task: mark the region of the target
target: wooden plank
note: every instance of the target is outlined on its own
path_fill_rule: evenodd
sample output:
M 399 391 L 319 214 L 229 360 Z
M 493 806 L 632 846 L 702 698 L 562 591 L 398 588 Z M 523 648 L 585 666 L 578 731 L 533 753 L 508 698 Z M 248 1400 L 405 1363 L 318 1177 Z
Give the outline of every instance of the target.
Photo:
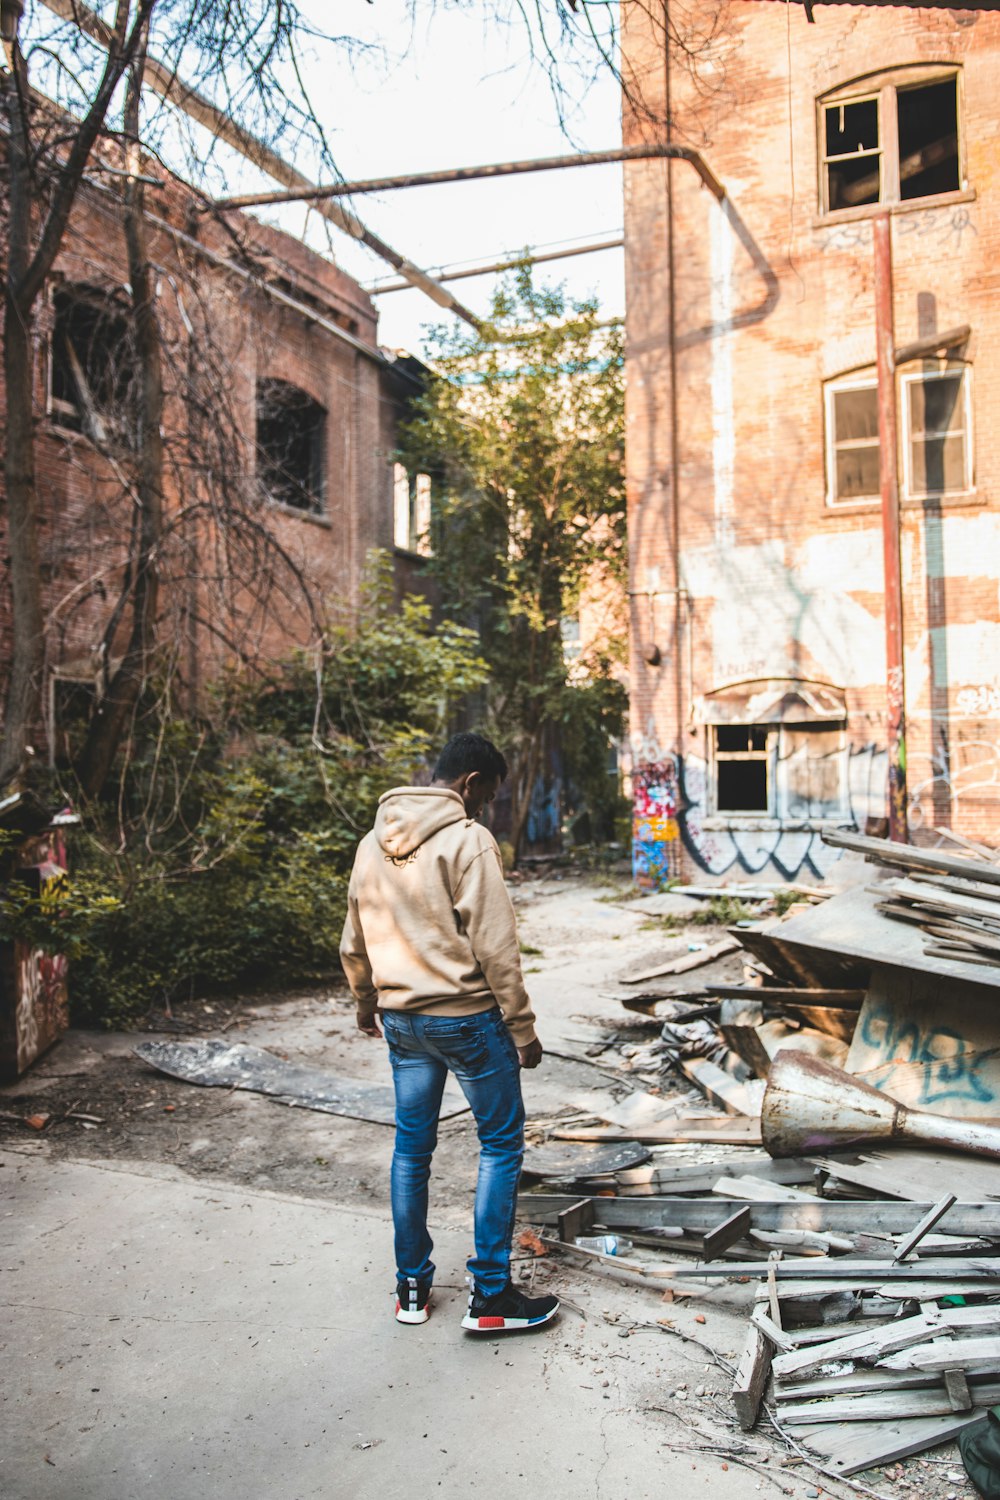
M 1000 1163 L 960 1155 L 898 1148 L 863 1153 L 852 1160 L 841 1158 L 813 1158 L 815 1165 L 835 1175 L 838 1179 L 872 1191 L 884 1198 L 907 1199 L 925 1204 L 942 1196 L 946 1191 L 954 1191 L 959 1205 L 974 1203 L 982 1204 L 992 1199 L 1000 1199 Z M 948 1232 L 965 1232 L 955 1230 L 954 1209 L 948 1216 Z
M 969 1330 L 1000 1328 L 1000 1305 L 978 1307 L 939 1308 L 894 1321 L 879 1328 L 865 1327 L 854 1333 L 816 1345 L 803 1348 L 776 1361 L 774 1371 L 776 1380 L 786 1381 L 825 1364 L 853 1360 L 882 1360 L 912 1345 L 916 1346 L 935 1336 Z
M 704 1093 L 709 1102 L 724 1110 L 731 1115 L 740 1115 L 755 1118 L 759 1117 L 764 1084 L 757 1085 L 739 1082 L 724 1070 L 706 1058 L 682 1058 L 677 1061 L 678 1069 L 684 1076 Z
M 595 1216 L 593 1198 L 584 1198 L 560 1211 L 557 1216 L 559 1239 L 564 1242 L 573 1242 L 577 1236 L 589 1235 L 593 1227 Z
M 759 1303 L 753 1309 L 751 1313 L 751 1323 L 760 1330 L 775 1348 L 787 1352 L 791 1351 L 795 1346 L 792 1337 L 784 1332 L 764 1310 Z
M 650 970 L 620 978 L 618 983 L 632 985 L 664 976 L 678 975 L 708 964 L 738 949 L 741 945 L 734 937 L 727 937 L 703 949 L 693 953 L 688 953 Z
M 919 1280 L 930 1283 L 937 1279 L 957 1281 L 964 1276 L 980 1281 L 1000 1276 L 1000 1257 L 957 1257 L 935 1260 L 928 1258 L 915 1263 L 898 1264 L 844 1256 L 822 1260 L 783 1260 L 780 1274 L 803 1279 L 822 1279 L 828 1282 L 857 1280 L 858 1284 L 869 1284 L 876 1276 L 881 1283 L 890 1285 L 896 1280 Z M 734 1262 L 722 1267 L 714 1266 L 702 1268 L 700 1274 L 711 1277 L 748 1275 L 752 1276 L 760 1274 L 759 1262 Z M 687 1275 L 687 1268 L 679 1268 L 679 1273 Z
M 732 1388 L 732 1398 L 738 1421 L 743 1430 L 750 1430 L 755 1424 L 770 1370 L 772 1344 L 752 1322 L 748 1329 L 747 1338 Z
M 880 864 L 908 869 L 921 869 L 932 872 L 963 877 L 983 883 L 1000 885 L 1000 867 L 939 852 L 874 838 L 837 829 L 826 829 L 821 834 L 823 841 L 833 846 L 876 857 Z
M 921 1343 L 885 1356 L 878 1363 L 891 1370 L 918 1370 L 938 1372 L 959 1369 L 976 1369 L 991 1366 L 991 1374 L 1000 1364 L 1000 1336 L 984 1335 Z
M 707 994 L 722 998 L 747 999 L 772 1002 L 782 1005 L 859 1010 L 866 993 L 864 989 L 838 989 L 811 987 L 748 986 L 744 985 L 706 984 L 704 988 Z
M 941 889 L 923 882 L 903 878 L 890 883 L 890 887 L 895 897 L 921 905 L 929 905 L 952 912 L 964 912 L 984 916 L 995 921 L 1000 919 L 1000 889 L 995 896 L 984 897 L 949 889 Z
M 710 1193 L 714 1183 L 724 1171 L 731 1170 L 737 1177 L 749 1172 L 756 1178 L 782 1184 L 812 1182 L 816 1174 L 814 1164 L 801 1158 L 773 1159 L 767 1153 L 748 1149 L 738 1157 L 730 1156 L 721 1159 L 674 1165 L 658 1162 L 620 1170 L 614 1174 L 618 1187 L 645 1186 L 685 1193 Z
M 888 1391 L 853 1397 L 838 1397 L 800 1405 L 790 1404 L 782 1408 L 781 1421 L 788 1425 L 841 1422 L 876 1421 L 890 1422 L 904 1419 L 952 1414 L 948 1395 L 943 1386 L 939 1389 L 900 1391 Z M 988 1406 L 1000 1401 L 1000 1384 L 992 1383 L 977 1389 L 976 1399 L 979 1406 Z
M 801 1402 L 833 1396 L 862 1395 L 885 1390 L 910 1390 L 937 1387 L 941 1386 L 941 1377 L 925 1372 L 902 1372 L 861 1368 L 838 1375 L 824 1374 L 820 1377 L 795 1383 L 775 1385 L 774 1398 L 778 1405 L 779 1413 L 786 1402 Z
M 752 1244 L 758 1244 L 769 1249 L 779 1249 L 783 1251 L 814 1252 L 827 1255 L 833 1250 L 849 1253 L 857 1251 L 856 1238 L 833 1234 L 822 1234 L 804 1230 L 784 1231 L 764 1231 L 751 1228 L 748 1237 Z
M 800 1201 L 817 1202 L 816 1194 L 808 1192 L 794 1186 L 758 1178 L 752 1175 L 731 1176 L 719 1177 L 711 1188 L 713 1194 L 734 1199 L 744 1198 L 750 1201 L 764 1202 L 787 1201 Z
M 824 1461 L 826 1466 L 845 1478 L 875 1466 L 888 1464 L 955 1438 L 964 1426 L 981 1417 L 982 1412 L 975 1409 L 969 1414 L 949 1413 L 945 1416 L 905 1419 L 894 1423 L 874 1422 L 843 1424 L 818 1423 L 815 1427 L 797 1430 L 797 1440 Z
M 973 1401 L 968 1381 L 964 1372 L 960 1370 L 947 1370 L 944 1375 L 944 1383 L 952 1411 L 967 1411 L 972 1409 Z
M 551 1132 L 552 1139 L 579 1141 L 632 1141 L 647 1145 L 683 1143 L 709 1143 L 759 1146 L 761 1142 L 760 1118 L 737 1116 L 721 1120 L 709 1117 L 688 1117 L 656 1125 L 624 1130 L 612 1127 L 583 1127 L 579 1129 L 559 1128 Z
M 922 1214 L 932 1206 L 929 1202 L 915 1205 L 908 1201 L 877 1202 L 815 1199 L 811 1202 L 750 1203 L 752 1228 L 767 1230 L 809 1230 L 814 1232 L 905 1234 L 912 1229 L 915 1213 Z M 676 1226 L 702 1233 L 716 1223 L 727 1201 L 714 1197 L 655 1196 L 632 1198 L 610 1197 L 595 1198 L 601 1223 L 611 1228 L 653 1228 Z M 977 1237 L 1000 1238 L 1000 1203 L 963 1204 L 959 1201 L 943 1220 L 950 1232 Z M 580 1194 L 538 1192 L 518 1196 L 518 1211 L 528 1222 L 556 1225 L 558 1212 L 578 1202 Z M 919 1261 L 909 1274 L 919 1278 L 923 1268 Z M 731 1212 L 742 1206 L 742 1201 L 730 1200 Z
M 904 1261 L 931 1230 L 956 1202 L 954 1193 L 948 1193 L 923 1216 L 910 1234 L 906 1237 L 898 1248 L 894 1257 L 896 1263 Z
M 750 1213 L 749 1206 L 744 1205 L 728 1216 L 714 1228 L 706 1233 L 704 1237 L 703 1257 L 706 1261 L 715 1259 L 736 1242 L 744 1238 L 750 1227 Z

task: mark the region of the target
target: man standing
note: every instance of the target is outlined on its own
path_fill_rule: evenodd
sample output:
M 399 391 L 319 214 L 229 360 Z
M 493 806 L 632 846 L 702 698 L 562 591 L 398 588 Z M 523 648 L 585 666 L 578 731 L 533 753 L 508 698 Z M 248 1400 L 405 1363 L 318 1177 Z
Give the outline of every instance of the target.
M 402 1323 L 426 1322 L 434 1270 L 427 1224 L 428 1184 L 443 1090 L 449 1070 L 454 1073 L 473 1111 L 481 1149 L 475 1203 L 475 1255 L 468 1263 L 473 1288 L 462 1328 L 493 1333 L 544 1324 L 559 1311 L 556 1297 L 527 1298 L 510 1281 L 509 1260 L 524 1142 L 520 1068 L 535 1068 L 543 1055 L 521 973 L 516 928 L 496 840 L 477 820 L 507 774 L 506 762 L 493 743 L 476 733 L 454 735 L 440 754 L 431 786 L 395 788 L 381 797 L 374 827 L 359 844 L 350 883 L 340 957 L 357 1005 L 358 1027 L 369 1036 L 379 1037 L 379 1014 L 389 1047 L 396 1096 L 396 1137 L 390 1178 L 397 1268 L 396 1317 Z

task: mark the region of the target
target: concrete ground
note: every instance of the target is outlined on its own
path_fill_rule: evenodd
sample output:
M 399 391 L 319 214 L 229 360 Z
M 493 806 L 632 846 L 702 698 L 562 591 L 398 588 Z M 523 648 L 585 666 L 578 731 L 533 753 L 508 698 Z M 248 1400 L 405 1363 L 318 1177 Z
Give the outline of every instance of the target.
M 535 1285 L 557 1284 L 576 1305 L 539 1333 L 486 1340 L 460 1331 L 468 1234 L 452 1229 L 437 1233 L 438 1298 L 429 1324 L 403 1328 L 392 1320 L 386 1217 L 280 1195 L 195 1183 L 175 1172 L 50 1159 L 44 1150 L 26 1148 L 0 1157 L 4 1204 L 0 1248 L 6 1291 L 0 1492 L 8 1500 L 130 1500 L 153 1495 L 188 1500 L 265 1496 L 280 1500 L 419 1500 L 430 1496 L 587 1495 L 599 1500 L 659 1500 L 665 1489 L 684 1496 L 802 1493 L 802 1484 L 783 1473 L 776 1483 L 715 1457 L 673 1451 L 663 1445 L 711 1433 L 713 1399 L 724 1401 L 725 1380 L 706 1355 L 647 1325 L 667 1311 L 654 1295 L 559 1271 Z M 688 1303 L 672 1314 L 678 1327 L 711 1340 Z
M 750 1287 L 716 1287 L 704 1296 L 665 1303 L 659 1291 L 555 1256 L 520 1258 L 515 1271 L 538 1292 L 552 1289 L 566 1299 L 560 1320 L 536 1333 L 482 1341 L 461 1331 L 475 1166 L 473 1122 L 465 1115 L 444 1125 L 431 1189 L 438 1269 L 436 1311 L 427 1326 L 403 1328 L 391 1319 L 392 1265 L 387 1182 L 393 1132 L 385 1127 L 285 1107 L 261 1096 L 191 1086 L 154 1074 L 130 1056 L 134 1035 L 71 1033 L 28 1077 L 0 1092 L 0 1358 L 0 1497 L 4 1500 L 310 1500 L 465 1500 L 473 1492 L 492 1500 L 522 1493 L 555 1500 L 838 1495 L 849 1493 L 797 1465 L 764 1432 L 743 1438 L 733 1426 L 727 1376 L 712 1356 L 737 1357 L 744 1339 Z M 655 962 L 678 936 L 646 924 L 644 905 L 623 905 L 593 881 L 548 879 L 516 891 L 528 983 L 548 1046 L 580 1049 L 594 1018 L 620 1023 L 624 1014 L 611 993 L 618 973 Z M 184 1008 L 187 1024 L 376 1081 L 388 1074 L 384 1047 L 361 1038 L 342 992 Z M 609 1082 L 595 1067 L 551 1056 L 524 1080 L 528 1115 L 545 1116 Z M 943 1463 L 909 1494 L 945 1496 Z M 38 1136 L 19 1121 L 39 1109 L 52 1119 Z

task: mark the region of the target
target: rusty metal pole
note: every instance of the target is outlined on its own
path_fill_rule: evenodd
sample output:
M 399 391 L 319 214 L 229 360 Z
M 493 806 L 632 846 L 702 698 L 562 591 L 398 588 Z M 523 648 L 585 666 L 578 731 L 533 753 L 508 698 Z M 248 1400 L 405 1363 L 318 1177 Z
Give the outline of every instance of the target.
M 898 447 L 892 273 L 891 221 L 888 213 L 878 214 L 873 221 L 878 416 L 884 567 L 887 692 L 888 805 L 890 840 L 909 843 L 907 816 L 904 651 L 900 539 L 900 518 L 897 463 Z

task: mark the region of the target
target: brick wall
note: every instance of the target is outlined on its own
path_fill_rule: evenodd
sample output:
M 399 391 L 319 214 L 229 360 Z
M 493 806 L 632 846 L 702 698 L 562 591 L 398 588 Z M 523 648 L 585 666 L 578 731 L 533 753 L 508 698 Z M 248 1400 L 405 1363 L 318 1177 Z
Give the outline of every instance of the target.
M 718 32 L 692 64 L 675 45 L 665 71 L 663 39 L 649 23 L 647 7 L 627 7 L 626 55 L 634 72 L 625 117 L 626 142 L 664 138 L 665 95 L 670 94 L 671 139 L 699 148 L 728 191 L 720 206 L 686 163 L 643 162 L 626 168 L 627 412 L 633 651 L 631 670 L 637 873 L 651 881 L 672 874 L 779 878 L 822 874 L 834 857 L 817 835 L 823 816 L 777 807 L 751 817 L 720 813 L 715 805 L 713 704 L 727 685 L 763 680 L 825 683 L 842 694 L 847 718 L 837 759 L 841 801 L 825 810 L 834 821 L 864 823 L 885 814 L 885 659 L 881 516 L 877 502 L 830 506 L 827 491 L 824 385 L 850 372 L 873 373 L 875 354 L 871 207 L 825 212 L 820 202 L 820 97 L 851 83 L 858 91 L 922 80 L 939 64 L 958 71 L 963 180 L 953 192 L 899 204 L 892 214 L 896 344 L 968 323 L 972 335 L 956 354 L 969 368 L 975 478 L 966 493 L 903 501 L 902 529 L 908 773 L 913 828 L 943 826 L 1000 843 L 1000 431 L 993 420 L 1000 384 L 1000 188 L 995 143 L 1000 133 L 1000 17 L 996 13 L 853 5 L 817 6 L 812 26 L 801 8 L 759 0 L 735 0 L 720 10 Z M 770 776 L 776 787 L 783 775 L 781 731 L 772 723 Z
M 158 269 L 157 299 L 166 358 L 167 533 L 161 555 L 162 639 L 191 692 L 239 659 L 261 666 L 312 640 L 329 615 L 356 607 L 366 559 L 372 548 L 392 548 L 392 456 L 401 397 L 377 348 L 376 313 L 360 285 L 296 240 L 242 216 L 230 215 L 237 242 L 212 220 L 191 218 L 192 197 L 182 182 L 149 193 L 151 252 Z M 37 462 L 47 634 L 46 680 L 55 673 L 94 677 L 106 628 L 123 582 L 132 512 L 126 465 L 102 454 L 88 437 L 68 429 L 49 408 L 50 349 L 56 289 L 81 283 L 121 297 L 128 280 L 120 207 L 115 196 L 92 185 L 83 190 L 38 316 L 36 347 Z M 253 495 L 257 382 L 268 377 L 288 381 L 325 408 L 322 500 L 315 514 L 278 506 Z M 10 662 L 10 602 L 5 588 L 0 596 L 0 667 Z M 112 658 L 122 651 L 129 624 L 127 611 L 109 649 Z M 227 505 L 245 512 L 238 528 L 222 525 Z M 47 720 L 37 735 L 43 747 L 52 726 Z

